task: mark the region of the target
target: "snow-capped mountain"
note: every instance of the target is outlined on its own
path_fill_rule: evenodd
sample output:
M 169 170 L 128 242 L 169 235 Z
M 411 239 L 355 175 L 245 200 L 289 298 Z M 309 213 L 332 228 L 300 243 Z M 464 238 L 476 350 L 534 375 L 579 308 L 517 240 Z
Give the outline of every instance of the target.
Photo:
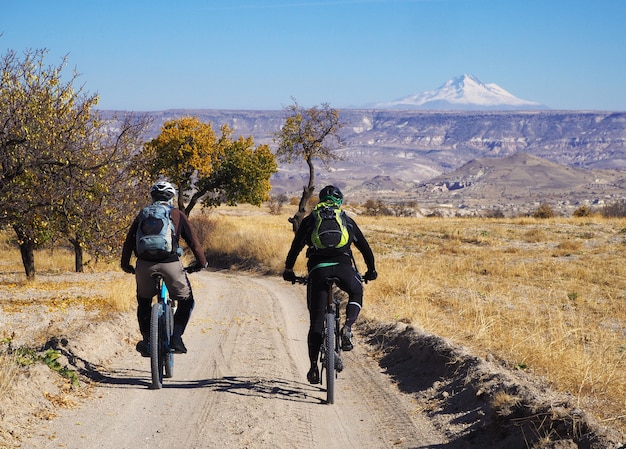
M 459 110 L 527 110 L 548 109 L 547 107 L 538 103 L 525 100 L 516 97 L 512 94 L 495 84 L 485 84 L 472 75 L 465 74 L 448 81 L 436 90 L 418 93 L 389 102 L 376 104 L 374 108 L 397 109 Z

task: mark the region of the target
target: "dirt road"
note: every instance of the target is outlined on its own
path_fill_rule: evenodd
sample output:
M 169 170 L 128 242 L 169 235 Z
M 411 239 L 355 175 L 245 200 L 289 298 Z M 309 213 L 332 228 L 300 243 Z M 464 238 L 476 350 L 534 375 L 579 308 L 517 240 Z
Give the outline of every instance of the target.
M 276 279 L 222 272 L 205 272 L 192 275 L 197 303 L 185 337 L 188 354 L 176 356 L 174 377 L 166 380 L 163 390 L 150 390 L 149 359 L 141 358 L 130 341 L 101 369 L 93 397 L 77 408 L 65 410 L 31 434 L 23 447 L 42 448 L 113 448 L 117 449 L 160 448 L 343 448 L 411 448 L 438 447 L 448 442 L 419 411 L 408 395 L 400 393 L 367 351 L 367 345 L 357 345 L 354 351 L 345 354 L 345 368 L 336 382 L 335 405 L 324 404 L 325 392 L 320 387 L 307 384 L 305 377 L 308 366 L 306 339 L 308 321 L 303 288 Z M 129 335 L 136 335 L 135 329 L 128 329 Z

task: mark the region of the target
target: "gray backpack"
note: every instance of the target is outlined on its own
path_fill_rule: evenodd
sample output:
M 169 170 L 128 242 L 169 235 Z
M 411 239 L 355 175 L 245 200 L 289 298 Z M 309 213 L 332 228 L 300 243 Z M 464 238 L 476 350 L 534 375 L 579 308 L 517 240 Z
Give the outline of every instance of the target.
M 142 209 L 139 215 L 139 221 L 136 236 L 136 254 L 138 258 L 153 261 L 158 261 L 163 260 L 177 253 L 177 245 L 175 233 L 175 228 L 171 218 L 171 206 L 158 203 L 154 203 Z

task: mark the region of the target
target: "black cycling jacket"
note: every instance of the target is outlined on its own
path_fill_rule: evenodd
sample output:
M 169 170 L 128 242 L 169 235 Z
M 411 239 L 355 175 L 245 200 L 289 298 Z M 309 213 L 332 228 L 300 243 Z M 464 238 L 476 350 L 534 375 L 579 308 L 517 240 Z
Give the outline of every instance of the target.
M 315 219 L 313 215 L 309 214 L 303 220 L 295 235 L 286 259 L 285 266 L 286 269 L 293 269 L 297 258 L 304 246 L 308 245 L 307 255 L 308 259 L 307 265 L 309 270 L 321 263 L 334 262 L 351 265 L 353 260 L 351 246 L 352 242 L 361 253 L 369 271 L 375 271 L 375 262 L 373 253 L 367 241 L 355 221 L 346 214 L 346 220 L 350 235 L 350 240 L 348 244 L 341 248 L 331 248 L 319 250 L 314 247 L 311 240 Z

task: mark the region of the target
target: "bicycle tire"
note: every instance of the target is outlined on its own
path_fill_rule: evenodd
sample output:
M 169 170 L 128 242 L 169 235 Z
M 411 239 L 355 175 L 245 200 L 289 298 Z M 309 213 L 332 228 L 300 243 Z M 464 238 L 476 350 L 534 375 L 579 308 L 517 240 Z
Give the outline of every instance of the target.
M 327 404 L 334 404 L 335 370 L 335 313 L 326 312 L 326 316 L 325 342 L 324 346 L 326 367 L 326 376 Z
M 152 306 L 151 312 L 150 329 L 150 349 L 152 389 L 162 389 L 163 373 L 163 350 L 162 339 L 159 334 L 163 331 L 161 322 L 162 310 L 162 306 L 159 302 Z
M 165 318 L 165 327 L 167 334 L 167 343 L 163 356 L 164 360 L 163 362 L 165 371 L 164 376 L 165 378 L 169 378 L 173 377 L 174 373 L 174 354 L 169 346 L 170 339 L 173 333 L 173 311 L 171 306 L 169 302 L 168 302 L 165 307 L 166 312 L 164 316 Z

